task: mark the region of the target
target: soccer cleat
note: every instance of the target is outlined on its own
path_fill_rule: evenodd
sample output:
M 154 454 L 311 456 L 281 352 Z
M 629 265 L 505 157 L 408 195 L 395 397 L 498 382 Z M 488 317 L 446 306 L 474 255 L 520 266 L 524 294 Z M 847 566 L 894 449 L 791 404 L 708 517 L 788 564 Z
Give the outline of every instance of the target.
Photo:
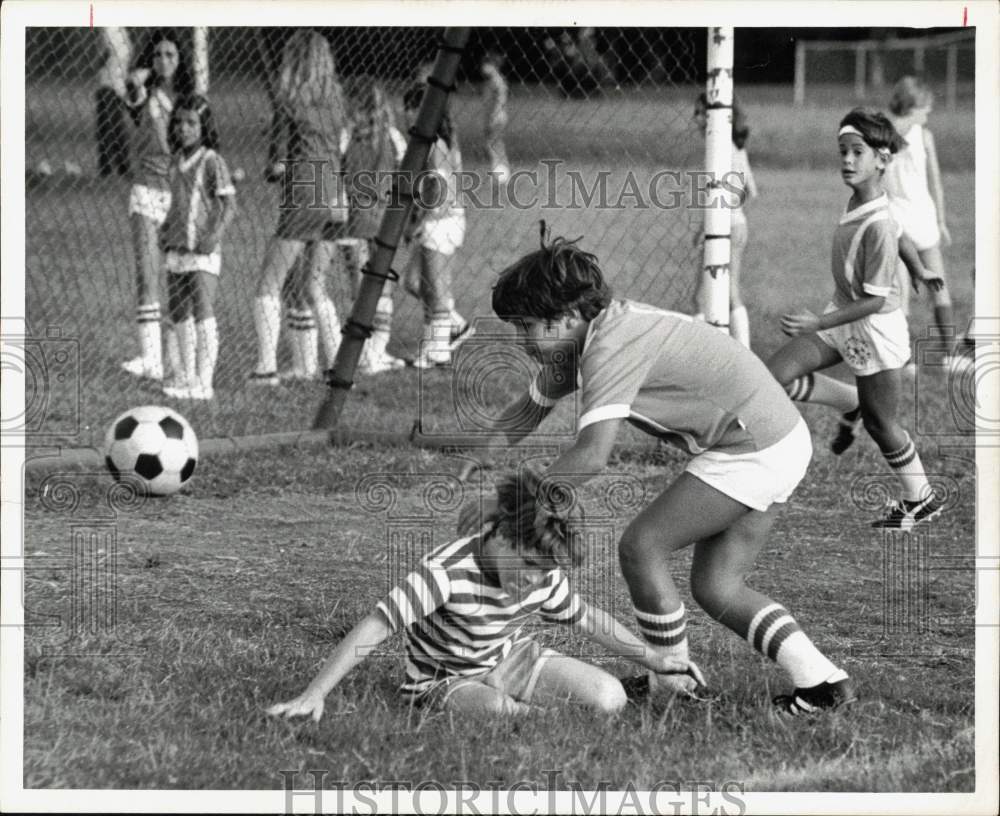
M 214 391 L 211 387 L 207 387 L 200 385 L 193 385 L 189 386 L 164 386 L 163 391 L 164 395 L 175 399 L 192 400 L 210 400 L 214 398 Z
M 445 356 L 439 352 L 430 354 L 423 352 L 411 360 L 407 361 L 411 367 L 419 369 L 447 368 L 451 366 L 450 352 Z
M 463 343 L 475 335 L 475 329 L 470 322 L 466 322 L 461 325 L 453 324 L 450 335 L 449 344 L 449 350 L 453 352 Z
M 366 376 L 370 376 L 391 371 L 395 371 L 400 369 L 406 367 L 406 361 L 402 359 L 394 357 L 385 352 L 378 353 L 373 352 L 363 355 L 358 365 L 358 373 Z
M 856 439 L 861 425 L 861 412 L 860 407 L 842 415 L 840 419 L 837 433 L 829 446 L 834 455 L 839 456 L 852 446 Z
M 162 366 L 158 367 L 150 364 L 141 357 L 137 357 L 121 363 L 121 368 L 129 374 L 137 377 L 155 380 L 163 380 L 163 375 Z
M 288 369 L 278 373 L 278 379 L 282 382 L 292 381 L 297 382 L 304 382 L 317 380 L 317 375 L 308 373 L 304 371 L 292 369 Z
M 921 501 L 912 501 L 902 500 L 890 503 L 887 508 L 886 516 L 871 523 L 872 528 L 891 529 L 898 529 L 902 531 L 907 531 L 911 530 L 920 523 L 932 521 L 941 515 L 943 508 L 932 495 Z
M 833 683 L 825 682 L 806 688 L 796 688 L 792 694 L 774 696 L 772 703 L 783 713 L 791 715 L 810 714 L 825 710 L 833 710 L 856 701 L 857 697 L 848 677 Z
M 263 386 L 275 386 L 279 385 L 280 381 L 276 372 L 261 372 L 253 371 L 247 380 L 250 385 Z

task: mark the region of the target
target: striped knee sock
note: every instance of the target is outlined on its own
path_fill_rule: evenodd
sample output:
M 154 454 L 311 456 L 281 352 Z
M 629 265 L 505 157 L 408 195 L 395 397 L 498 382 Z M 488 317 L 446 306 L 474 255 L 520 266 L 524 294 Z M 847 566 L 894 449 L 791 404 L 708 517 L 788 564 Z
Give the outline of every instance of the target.
M 789 674 L 796 688 L 808 688 L 824 682 L 835 682 L 847 676 L 822 654 L 803 632 L 787 610 L 777 603 L 772 603 L 759 610 L 750 621 L 746 638 L 754 649 L 774 661 Z
M 913 502 L 925 499 L 929 494 L 929 484 L 921 460 L 914 444 L 908 433 L 906 433 L 906 443 L 897 450 L 888 452 L 882 451 L 884 457 L 901 483 L 905 500 Z
M 292 369 L 295 375 L 303 377 L 312 377 L 316 375 L 318 367 L 317 326 L 312 311 L 308 309 L 289 309 L 286 318 L 286 324 L 289 331 L 289 342 L 292 360 Z
M 664 614 L 660 614 L 645 612 L 634 607 L 634 612 L 642 638 L 659 653 L 669 654 L 684 658 L 688 658 L 688 645 L 686 633 L 685 608 L 682 602 L 675 611 Z
M 159 303 L 138 305 L 136 313 L 141 354 L 147 368 L 151 370 L 162 371 L 161 330 L 161 315 Z
M 802 402 L 827 405 L 836 409 L 841 413 L 847 413 L 858 408 L 857 388 L 824 375 L 811 373 L 794 380 L 784 388 L 792 400 Z

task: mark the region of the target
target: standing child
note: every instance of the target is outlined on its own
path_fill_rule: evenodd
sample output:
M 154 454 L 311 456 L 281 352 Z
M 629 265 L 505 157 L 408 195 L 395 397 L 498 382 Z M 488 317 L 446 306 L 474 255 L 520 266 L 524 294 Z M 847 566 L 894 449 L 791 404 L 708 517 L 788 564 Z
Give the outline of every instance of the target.
M 859 402 L 856 412 L 902 485 L 903 498 L 889 507 L 886 515 L 872 524 L 876 527 L 907 529 L 938 516 L 942 510 L 932 492 L 913 441 L 896 419 L 901 392 L 901 370 L 910 357 L 909 332 L 901 306 L 897 272 L 898 229 L 890 214 L 889 203 L 883 187 L 883 174 L 903 142 L 889 120 L 879 112 L 859 107 L 842 119 L 838 136 L 842 179 L 853 192 L 834 235 L 832 265 L 835 288 L 833 298 L 821 317 L 806 311 L 782 317 L 782 329 L 793 338 L 769 360 L 768 367 L 778 381 L 789 388 L 799 400 L 829 403 L 840 395 L 848 404 L 853 398 Z M 856 395 L 849 385 L 812 373 L 844 361 L 856 377 Z
M 732 336 L 746 347 L 750 349 L 750 338 L 748 314 L 741 295 L 740 282 L 742 259 L 748 240 L 748 227 L 744 208 L 746 204 L 756 198 L 758 193 L 746 149 L 746 143 L 750 132 L 743 109 L 734 100 L 732 110 L 732 172 L 738 174 L 737 184 L 743 192 L 736 204 L 731 210 L 730 300 L 730 324 Z M 694 118 L 703 132 L 706 125 L 707 97 L 703 92 L 696 102 Z M 705 310 L 701 288 L 700 266 L 695 297 L 699 320 L 703 317 Z
M 951 245 L 951 237 L 946 223 L 944 194 L 933 135 L 925 125 L 933 107 L 933 93 L 920 79 L 906 75 L 896 83 L 890 103 L 890 121 L 906 143 L 887 168 L 884 179 L 885 190 L 889 197 L 889 211 L 893 218 L 915 245 L 922 264 L 944 282 L 945 272 L 941 248 Z M 950 296 L 946 285 L 931 289 L 935 324 L 941 337 L 955 336 L 955 327 Z M 971 355 L 961 355 L 967 340 L 959 344 L 945 362 L 950 367 L 961 367 L 971 360 Z M 900 279 L 904 312 L 907 306 L 907 282 Z
M 484 124 L 484 136 L 491 174 L 495 174 L 499 183 L 504 184 L 509 180 L 511 171 L 505 147 L 504 134 L 508 121 L 507 105 L 509 89 L 501 70 L 505 61 L 503 56 L 493 51 L 486 51 L 481 63 Z
M 527 392 L 494 420 L 492 445 L 513 446 L 538 426 L 559 398 L 580 390 L 577 440 L 546 470 L 551 486 L 583 484 L 605 467 L 624 421 L 693 455 L 685 471 L 631 522 L 619 541 L 619 558 L 641 632 L 649 647 L 663 657 L 688 660 L 684 606 L 670 573 L 674 552 L 694 545 L 690 584 L 694 598 L 707 613 L 789 672 L 795 692 L 775 698 L 775 704 L 788 713 L 835 707 L 855 699 L 848 676 L 821 653 L 782 605 L 745 584 L 779 511 L 807 470 L 812 451 L 808 428 L 782 389 L 754 354 L 709 326 L 689 316 L 626 300 L 613 300 L 595 256 L 560 237 L 504 269 L 492 292 L 496 316 L 515 324 L 519 340 L 543 367 Z M 694 678 L 653 674 L 649 679 L 652 694 L 694 693 Z M 467 531 L 479 508 L 463 509 L 460 528 Z
M 406 140 L 396 127 L 391 105 L 381 84 L 368 78 L 356 95 L 356 103 L 351 115 L 351 128 L 342 135 L 343 165 L 348 206 L 348 238 L 339 242 L 352 286 L 352 294 L 356 295 L 361 271 L 373 253 L 373 242 L 378 232 L 388 199 L 391 173 L 397 169 L 406 149 Z M 393 316 L 393 281 L 387 278 L 376 307 L 372 335 L 365 344 L 358 366 L 359 374 L 372 375 L 399 369 L 405 366 L 405 361 L 390 355 L 387 350 Z
M 580 563 L 579 537 L 564 518 L 535 513 L 538 478 L 528 470 L 521 477 L 508 479 L 498 486 L 496 509 L 476 534 L 435 548 L 377 607 L 347 634 L 306 689 L 296 699 L 270 707 L 271 715 L 322 717 L 325 697 L 369 653 L 394 632 L 405 632 L 407 678 L 400 690 L 405 700 L 420 705 L 437 704 L 454 711 L 505 714 L 525 713 L 533 706 L 548 706 L 567 700 L 611 714 L 626 704 L 625 690 L 617 678 L 600 668 L 542 647 L 521 632 L 524 625 L 534 613 L 550 622 L 568 625 L 617 656 L 627 651 L 631 659 L 657 673 L 690 675 L 700 681 L 700 672 L 687 660 L 661 655 L 649 649 L 608 613 L 583 601 L 571 588 L 562 569 Z
M 439 126 L 436 143 L 431 147 L 420 202 L 414 210 L 414 218 L 408 226 L 407 238 L 415 244 L 404 284 L 407 291 L 422 300 L 424 315 L 423 348 L 412 363 L 417 369 L 451 365 L 451 352 L 472 335 L 473 327 L 456 311 L 452 288 L 452 276 L 455 254 L 464 241 L 465 229 L 465 210 L 458 198 L 456 175 L 462 173 L 462 157 L 450 116 L 446 109 Z M 404 96 L 404 106 L 409 125 L 414 126 L 426 85 L 411 86 Z
M 219 142 L 211 110 L 205 98 L 193 93 L 176 101 L 170 123 L 170 135 L 174 156 L 170 171 L 171 189 L 171 207 L 161 230 L 161 244 L 165 252 L 170 316 L 176 331 L 180 348 L 181 368 L 176 381 L 164 386 L 164 394 L 173 398 L 205 400 L 213 398 L 213 376 L 218 353 L 218 334 L 213 308 L 221 267 L 221 240 L 235 213 L 234 189 L 226 163 L 218 152 Z

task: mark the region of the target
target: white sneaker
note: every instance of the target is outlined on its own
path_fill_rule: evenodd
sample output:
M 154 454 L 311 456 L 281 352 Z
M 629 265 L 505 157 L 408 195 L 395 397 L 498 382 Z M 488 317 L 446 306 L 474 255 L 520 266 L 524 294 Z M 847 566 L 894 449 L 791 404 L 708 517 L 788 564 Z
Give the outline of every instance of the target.
M 475 329 L 471 322 L 466 321 L 462 324 L 453 323 L 449 341 L 449 348 L 452 353 L 463 343 L 471 338 L 475 335 Z
M 277 376 L 279 380 L 283 382 L 292 381 L 303 382 L 314 381 L 318 378 L 316 374 L 310 374 L 304 371 L 292 369 L 280 371 Z
M 445 354 L 440 352 L 430 353 L 426 350 L 424 350 L 408 363 L 414 368 L 421 369 L 443 368 L 450 367 L 451 363 L 451 356 L 450 351 Z
M 163 391 L 164 395 L 175 399 L 188 400 L 210 400 L 214 398 L 214 391 L 211 387 L 207 387 L 200 385 L 193 385 L 189 386 L 164 386 Z
M 255 386 L 275 386 L 279 385 L 280 381 L 276 372 L 261 372 L 253 371 L 248 378 L 248 384 Z
M 126 361 L 121 364 L 121 368 L 131 375 L 142 378 L 157 380 L 163 380 L 163 374 L 162 366 L 157 366 L 149 364 L 145 359 L 140 356 Z
M 358 373 L 367 376 L 375 375 L 404 368 L 406 364 L 404 360 L 392 356 L 385 352 L 364 353 L 358 365 Z

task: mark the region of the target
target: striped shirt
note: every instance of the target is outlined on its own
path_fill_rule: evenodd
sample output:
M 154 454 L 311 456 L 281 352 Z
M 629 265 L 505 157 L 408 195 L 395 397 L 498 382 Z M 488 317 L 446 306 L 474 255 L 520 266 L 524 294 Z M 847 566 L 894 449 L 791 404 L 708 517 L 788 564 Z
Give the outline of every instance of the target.
M 215 198 L 236 195 L 225 160 L 218 153 L 203 146 L 190 156 L 185 158 L 178 154 L 170 168 L 171 205 L 166 219 L 161 228 L 162 244 L 165 249 L 191 252 L 196 250 L 199 240 L 204 236 Z
M 760 359 L 733 339 L 691 317 L 626 300 L 614 300 L 590 323 L 579 364 L 581 386 L 579 430 L 606 419 L 624 419 L 644 431 L 695 455 L 713 449 L 735 454 L 760 451 L 785 438 L 799 422 L 799 413 Z M 543 384 L 532 389 L 532 399 L 544 406 L 547 401 Z M 564 372 L 564 382 L 574 382 L 573 372 Z
M 475 535 L 440 546 L 425 556 L 420 563 L 376 608 L 393 632 L 405 631 L 407 680 L 401 687 L 402 693 L 416 696 L 429 690 L 436 682 L 456 676 L 475 676 L 488 672 L 509 653 L 519 632 L 530 616 L 535 613 L 548 621 L 570 624 L 580 621 L 586 609 L 585 603 L 572 591 L 564 574 L 558 567 L 548 572 L 546 579 L 522 597 L 514 598 L 481 568 L 477 555 L 480 539 Z
M 844 213 L 834 234 L 831 267 L 835 285 L 833 300 L 836 307 L 841 308 L 849 305 L 864 295 L 883 296 L 886 301 L 878 313 L 882 314 L 894 311 L 900 307 L 900 294 L 896 274 L 899 262 L 898 249 L 899 228 L 890 215 L 888 197 L 883 194 L 873 200 Z

